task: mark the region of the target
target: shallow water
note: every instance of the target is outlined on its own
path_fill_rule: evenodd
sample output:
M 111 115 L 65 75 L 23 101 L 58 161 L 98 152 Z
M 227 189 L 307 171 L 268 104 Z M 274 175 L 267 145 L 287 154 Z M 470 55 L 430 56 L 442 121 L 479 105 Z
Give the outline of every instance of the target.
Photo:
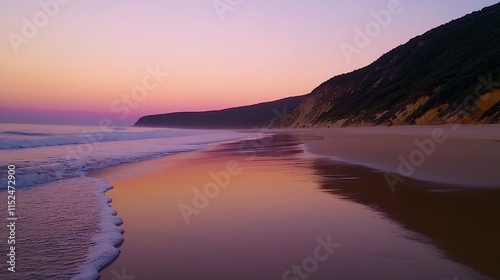
M 116 214 L 108 204 L 109 200 L 102 194 L 111 187 L 102 180 L 86 177 L 63 180 L 33 187 L 19 188 L 16 192 L 16 213 L 18 217 L 16 224 L 16 273 L 8 272 L 5 260 L 0 263 L 0 279 L 95 279 L 98 275 L 98 270 L 118 256 L 118 249 L 114 248 L 123 240 L 122 231 L 117 225 L 121 224 L 121 220 L 112 214 Z M 0 246 L 0 255 L 5 256 L 9 253 L 6 246 Z M 0 192 L 1 201 L 7 201 L 6 192 Z M 6 232 L 2 230 L 2 240 L 7 240 Z

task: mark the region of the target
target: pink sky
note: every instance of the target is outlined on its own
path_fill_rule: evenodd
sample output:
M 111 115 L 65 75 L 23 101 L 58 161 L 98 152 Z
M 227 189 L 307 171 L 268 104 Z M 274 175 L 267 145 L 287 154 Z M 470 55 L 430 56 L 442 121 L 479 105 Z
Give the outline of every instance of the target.
M 369 64 L 385 52 L 434 27 L 496 2 L 492 1 L 412 1 L 406 0 L 314 1 L 292 0 L 270 1 L 258 0 L 248 1 L 209 0 L 135 1 L 22 0 L 0 2 L 0 33 L 4 34 L 0 46 L 0 91 L 2 99 L 0 106 L 0 122 L 77 122 L 91 124 L 101 117 L 113 118 L 118 124 L 133 124 L 140 115 L 178 111 L 218 109 L 255 103 L 308 93 L 322 82 L 335 75 L 351 71 Z M 400 9 L 380 31 L 348 61 L 339 47 L 343 42 L 353 45 L 357 27 L 362 29 L 374 19 L 373 12 L 378 12 L 397 2 Z M 148 66 L 169 74 L 159 79 L 149 79 Z M 23 33 L 24 18 L 36 26 L 36 32 Z M 139 87 L 144 87 L 144 78 L 148 89 L 138 98 Z M 230 7 L 224 13 L 218 12 L 213 3 L 221 7 Z M 25 42 L 13 41 L 13 34 L 23 37 Z M 38 3 L 48 3 L 48 11 Z M 127 114 L 122 106 L 128 106 Z

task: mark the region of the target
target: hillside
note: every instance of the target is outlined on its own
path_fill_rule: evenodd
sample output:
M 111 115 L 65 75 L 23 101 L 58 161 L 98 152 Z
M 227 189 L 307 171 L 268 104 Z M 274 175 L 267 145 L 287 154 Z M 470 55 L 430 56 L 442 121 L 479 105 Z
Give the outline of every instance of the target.
M 286 98 L 275 101 L 246 106 L 232 108 L 214 111 L 196 112 L 182 112 L 145 116 L 140 118 L 134 126 L 162 127 L 183 128 L 205 128 L 212 129 L 235 128 L 251 128 L 266 127 L 269 123 L 273 123 L 283 118 L 299 104 L 302 102 L 305 96 L 299 96 Z
M 350 73 L 336 76 L 325 82 L 312 91 L 295 110 L 279 123 L 269 126 L 288 127 L 387 125 L 462 123 L 498 123 L 500 119 L 500 50 L 500 4 L 496 4 L 431 30 L 390 51 L 368 66 Z

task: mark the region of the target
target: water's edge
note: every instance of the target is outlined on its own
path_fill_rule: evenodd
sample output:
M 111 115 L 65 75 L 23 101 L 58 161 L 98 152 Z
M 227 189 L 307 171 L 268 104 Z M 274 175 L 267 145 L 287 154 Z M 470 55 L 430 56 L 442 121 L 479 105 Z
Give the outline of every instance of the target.
M 121 227 L 123 222 L 116 212 L 111 206 L 112 199 L 105 195 L 107 191 L 114 188 L 109 183 L 102 179 L 88 177 L 95 181 L 96 185 L 95 193 L 100 205 L 99 229 L 97 234 L 92 237 L 92 244 L 89 249 L 86 260 L 81 266 L 79 270 L 79 275 L 73 278 L 74 280 L 94 279 L 98 279 L 100 271 L 115 260 L 119 255 L 120 252 L 118 248 L 124 240 L 123 235 L 124 231 Z

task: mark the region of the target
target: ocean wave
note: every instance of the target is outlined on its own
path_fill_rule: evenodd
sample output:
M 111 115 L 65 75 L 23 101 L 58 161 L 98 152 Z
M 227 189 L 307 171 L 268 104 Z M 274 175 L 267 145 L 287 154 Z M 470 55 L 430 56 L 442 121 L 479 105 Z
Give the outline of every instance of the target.
M 59 180 L 84 176 L 90 171 L 104 168 L 120 164 L 141 161 L 181 153 L 202 150 L 217 142 L 237 140 L 242 138 L 242 134 L 230 133 L 196 134 L 198 135 L 160 138 L 140 139 L 131 141 L 109 142 L 101 142 L 86 146 L 70 145 L 24 149 L 4 150 L 0 152 L 2 156 L 0 160 L 0 166 L 6 166 L 12 164 L 16 166 L 16 186 L 21 187 L 33 186 Z M 7 180 L 6 176 L 0 176 L 0 189 L 7 189 Z M 187 132 L 176 132 L 177 135 L 190 134 Z
M 36 133 L 32 132 L 14 131 L 3 131 L 5 132 L 0 132 L 0 133 L 16 135 L 29 136 L 48 136 L 52 134 L 47 133 Z
M 85 176 L 90 171 L 96 170 L 120 164 L 136 162 L 184 152 L 189 152 L 199 150 L 195 148 L 190 149 L 183 149 L 140 153 L 131 155 L 116 155 L 108 157 L 96 156 L 83 159 L 62 159 L 51 162 L 32 162 L 16 164 L 16 185 L 22 187 L 26 187 L 43 184 L 59 180 Z M 1 176 L 0 181 L 0 189 L 7 189 L 7 178 Z
M 131 129 L 119 128 L 120 129 L 102 131 L 97 129 L 78 132 L 64 133 L 52 133 L 36 132 L 14 131 L 6 131 L 0 132 L 0 150 L 11 149 L 33 148 L 37 147 L 82 144 L 82 145 L 103 142 L 124 141 L 163 138 L 180 137 L 194 135 L 200 132 L 187 130 L 166 130 L 168 129 L 145 131 L 139 131 Z

